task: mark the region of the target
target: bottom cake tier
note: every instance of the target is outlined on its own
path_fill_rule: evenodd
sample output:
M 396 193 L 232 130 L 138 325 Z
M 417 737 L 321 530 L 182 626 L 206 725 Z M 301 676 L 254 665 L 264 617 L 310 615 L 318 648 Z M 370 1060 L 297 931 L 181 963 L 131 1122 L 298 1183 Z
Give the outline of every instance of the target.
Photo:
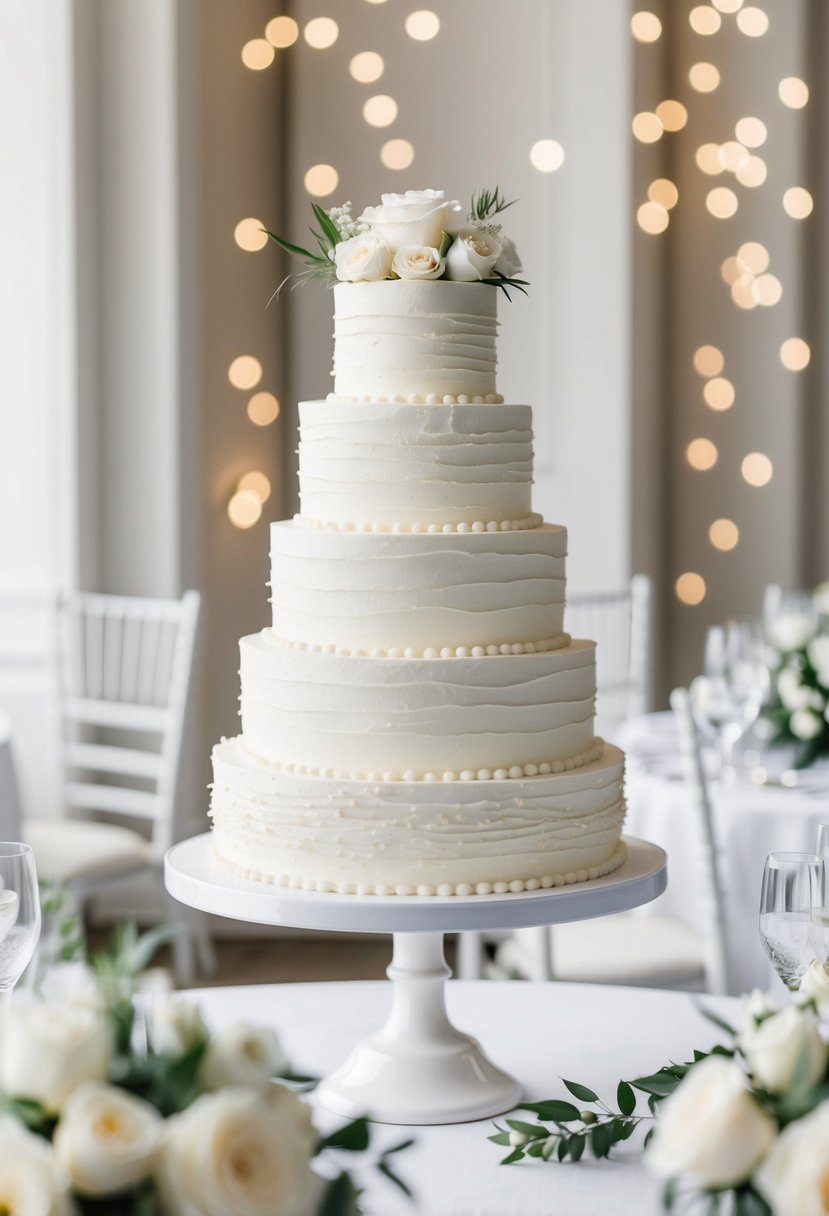
M 300 889 L 363 895 L 485 895 L 553 887 L 601 877 L 621 865 L 625 854 L 620 838 L 625 813 L 623 752 L 606 744 L 599 760 L 572 771 L 510 780 L 431 782 L 377 782 L 287 774 L 250 752 L 242 736 L 222 741 L 213 751 L 214 780 L 210 810 L 216 855 L 254 878 Z

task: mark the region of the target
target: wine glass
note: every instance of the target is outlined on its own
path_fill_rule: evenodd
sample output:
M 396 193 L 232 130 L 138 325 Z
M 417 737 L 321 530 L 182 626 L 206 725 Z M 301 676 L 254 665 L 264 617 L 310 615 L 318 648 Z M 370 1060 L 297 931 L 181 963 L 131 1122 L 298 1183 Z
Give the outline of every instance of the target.
M 730 621 L 723 625 L 710 628 L 706 636 L 704 664 L 704 674 L 692 682 L 690 690 L 695 715 L 707 733 L 717 741 L 721 762 L 720 777 L 724 784 L 732 783 L 736 777 L 734 754 L 737 745 L 757 719 L 769 690 L 769 675 L 763 656 L 762 636 L 758 625 L 754 622 Z
M 759 927 L 761 941 L 775 971 L 790 991 L 796 991 L 815 954 L 815 936 L 820 927 L 820 916 L 824 903 L 825 868 L 823 859 L 816 854 L 781 852 L 767 855 L 763 875 L 760 904 Z
M 39 939 L 41 923 L 41 908 L 34 856 L 30 845 L 14 842 L 0 842 L 0 1049 L 5 1037 L 5 1024 L 14 987 L 33 956 Z

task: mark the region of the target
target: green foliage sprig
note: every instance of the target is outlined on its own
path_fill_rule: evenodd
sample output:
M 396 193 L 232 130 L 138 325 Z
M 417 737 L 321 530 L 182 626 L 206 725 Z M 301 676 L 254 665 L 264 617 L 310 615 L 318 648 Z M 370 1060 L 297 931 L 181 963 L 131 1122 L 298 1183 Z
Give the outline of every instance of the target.
M 483 189 L 473 194 L 468 218 L 472 221 L 484 222 L 501 213 L 516 203 L 515 199 L 507 200 L 498 187 L 491 189 Z

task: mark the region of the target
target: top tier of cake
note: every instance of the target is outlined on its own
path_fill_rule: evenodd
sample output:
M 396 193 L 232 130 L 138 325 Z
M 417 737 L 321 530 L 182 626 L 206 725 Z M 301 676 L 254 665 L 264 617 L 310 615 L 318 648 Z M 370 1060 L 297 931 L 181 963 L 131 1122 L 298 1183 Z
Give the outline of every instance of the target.
M 334 288 L 335 307 L 334 396 L 376 402 L 388 400 L 436 403 L 446 397 L 495 401 L 496 386 L 497 288 L 479 283 L 395 280 L 374 282 L 342 283 Z

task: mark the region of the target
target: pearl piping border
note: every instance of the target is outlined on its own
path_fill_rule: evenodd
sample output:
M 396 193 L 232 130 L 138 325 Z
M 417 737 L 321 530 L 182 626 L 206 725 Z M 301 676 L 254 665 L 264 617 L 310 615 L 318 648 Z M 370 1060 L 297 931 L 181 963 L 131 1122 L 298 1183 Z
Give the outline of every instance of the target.
M 325 654 L 334 654 L 343 657 L 406 659 L 427 659 L 478 658 L 500 656 L 545 653 L 568 647 L 572 639 L 570 634 L 564 632 L 554 637 L 536 642 L 522 642 L 451 647 L 401 648 L 395 647 L 387 648 L 377 647 L 368 649 L 338 645 L 331 643 L 313 643 L 281 637 L 271 632 L 271 641 L 276 645 L 285 649 Z
M 218 854 L 221 861 L 242 873 L 245 878 L 287 888 L 309 892 L 345 895 L 391 897 L 458 897 L 499 895 L 544 891 L 604 877 L 621 867 L 627 858 L 627 847 L 624 841 L 620 841 L 610 859 L 598 866 L 544 876 L 540 878 L 518 879 L 472 884 L 466 882 L 412 885 L 406 884 L 392 885 L 342 882 L 337 884 L 323 880 L 305 879 L 283 875 L 268 875 L 226 860 Z
M 516 780 L 556 775 L 584 767 L 599 760 L 604 752 L 604 741 L 596 736 L 590 748 L 575 756 L 537 764 L 513 765 L 508 768 L 450 771 L 440 774 L 433 772 L 418 773 L 408 770 L 402 773 L 371 771 L 366 773 L 323 767 L 263 760 L 263 766 L 276 772 L 291 776 L 314 777 L 346 781 L 396 783 L 473 782 Z
M 543 515 L 532 513 L 523 519 L 460 522 L 428 523 L 417 521 L 410 524 L 378 522 L 326 521 L 314 519 L 297 514 L 293 518 L 294 525 L 307 529 L 346 532 L 394 534 L 475 534 L 513 531 L 532 530 L 543 524 Z
M 426 405 L 485 404 L 489 405 L 504 404 L 505 399 L 502 394 L 470 395 L 437 394 L 381 395 L 342 395 L 331 392 L 326 397 L 326 403 L 349 405 L 359 404 Z

